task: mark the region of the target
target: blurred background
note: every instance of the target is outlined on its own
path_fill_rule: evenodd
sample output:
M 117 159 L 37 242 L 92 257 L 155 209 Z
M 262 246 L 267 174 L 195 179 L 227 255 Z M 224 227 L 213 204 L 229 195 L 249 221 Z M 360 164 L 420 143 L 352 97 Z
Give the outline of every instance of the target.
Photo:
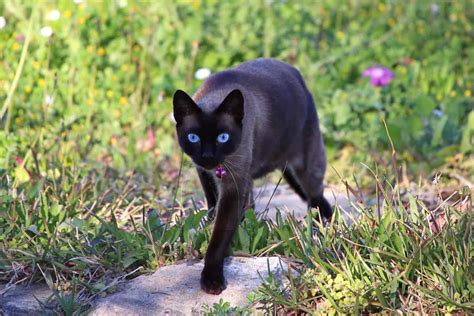
M 179 165 L 180 151 L 174 137 L 174 128 L 170 116 L 172 106 L 170 97 L 177 88 L 193 93 L 209 74 L 229 68 L 243 61 L 261 57 L 274 57 L 294 65 L 301 71 L 316 101 L 327 146 L 329 162 L 343 173 L 362 172 L 360 162 L 386 163 L 391 154 L 390 136 L 399 159 L 409 173 L 426 176 L 450 163 L 463 170 L 473 168 L 468 158 L 473 149 L 474 117 L 472 96 L 474 69 L 473 23 L 474 7 L 470 1 L 373 1 L 369 0 L 335 1 L 164 1 L 150 2 L 128 1 L 68 1 L 32 3 L 6 0 L 0 4 L 0 108 L 0 172 L 22 183 L 41 174 L 55 177 L 68 169 L 84 176 L 92 168 L 107 166 L 118 172 L 137 171 L 156 185 L 174 178 Z M 365 70 L 378 66 L 390 72 L 394 80 L 377 85 L 363 74 Z M 328 174 L 329 181 L 338 182 L 337 177 Z

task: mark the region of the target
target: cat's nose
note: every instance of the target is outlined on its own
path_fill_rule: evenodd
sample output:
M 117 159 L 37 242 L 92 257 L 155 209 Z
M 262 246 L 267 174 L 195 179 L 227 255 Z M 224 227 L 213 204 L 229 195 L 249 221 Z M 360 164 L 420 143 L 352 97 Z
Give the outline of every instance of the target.
M 214 158 L 214 155 L 212 151 L 203 151 L 202 154 L 202 158 L 207 158 L 205 159 Z
M 207 144 L 204 144 L 202 149 L 201 156 L 203 159 L 207 159 L 214 158 L 215 154 L 214 153 L 214 148 L 211 146 Z

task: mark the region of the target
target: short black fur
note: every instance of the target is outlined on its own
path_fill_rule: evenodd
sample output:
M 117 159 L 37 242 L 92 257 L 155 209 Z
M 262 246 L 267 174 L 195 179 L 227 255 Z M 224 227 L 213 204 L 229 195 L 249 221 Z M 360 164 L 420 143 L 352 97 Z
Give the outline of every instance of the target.
M 192 98 L 180 90 L 176 91 L 173 102 L 177 133 L 180 146 L 192 159 L 195 164 L 207 201 L 209 209 L 215 209 L 217 213 L 213 233 L 205 258 L 205 264 L 201 277 L 201 288 L 208 293 L 218 294 L 224 290 L 226 286 L 223 270 L 224 257 L 227 253 L 234 233 L 244 210 L 248 207 L 253 207 L 252 180 L 276 169 L 282 170 L 286 180 L 299 196 L 308 202 L 309 207 L 317 208 L 323 217 L 329 219 L 333 213 L 331 207 L 323 195 L 323 181 L 326 168 L 326 156 L 317 114 L 313 99 L 298 71 L 288 64 L 271 59 L 259 59 L 246 62 L 234 68 L 214 74 L 205 81 Z M 220 166 L 225 168 L 227 175 L 221 178 L 216 178 L 215 169 Z M 229 136 L 225 142 L 217 141 L 223 132 Z M 190 140 L 190 134 L 198 135 Z

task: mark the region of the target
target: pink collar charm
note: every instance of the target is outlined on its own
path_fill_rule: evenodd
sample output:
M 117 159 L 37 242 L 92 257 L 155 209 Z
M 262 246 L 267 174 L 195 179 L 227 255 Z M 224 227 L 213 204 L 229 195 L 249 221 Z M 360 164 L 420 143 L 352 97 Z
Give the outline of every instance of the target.
M 221 165 L 217 167 L 215 171 L 215 175 L 219 178 L 223 178 L 226 174 L 227 173 L 223 166 Z

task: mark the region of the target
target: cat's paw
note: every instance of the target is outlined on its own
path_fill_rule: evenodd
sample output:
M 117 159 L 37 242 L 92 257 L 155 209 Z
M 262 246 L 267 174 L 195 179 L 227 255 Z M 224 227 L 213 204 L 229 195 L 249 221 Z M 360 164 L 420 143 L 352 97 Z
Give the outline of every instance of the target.
M 222 291 L 226 289 L 226 281 L 222 272 L 209 272 L 205 269 L 204 269 L 201 274 L 201 282 L 200 280 L 202 290 L 209 294 L 217 295 L 221 293 Z

